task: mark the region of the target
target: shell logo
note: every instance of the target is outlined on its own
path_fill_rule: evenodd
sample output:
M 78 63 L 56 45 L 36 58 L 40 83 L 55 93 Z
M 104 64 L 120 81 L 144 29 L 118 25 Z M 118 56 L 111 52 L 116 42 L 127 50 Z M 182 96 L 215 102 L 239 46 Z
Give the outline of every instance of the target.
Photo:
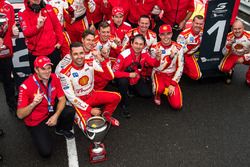
M 89 81 L 89 77 L 85 75 L 86 76 L 81 77 L 78 82 L 80 82 L 78 83 L 82 86 L 85 86 L 88 82 Z

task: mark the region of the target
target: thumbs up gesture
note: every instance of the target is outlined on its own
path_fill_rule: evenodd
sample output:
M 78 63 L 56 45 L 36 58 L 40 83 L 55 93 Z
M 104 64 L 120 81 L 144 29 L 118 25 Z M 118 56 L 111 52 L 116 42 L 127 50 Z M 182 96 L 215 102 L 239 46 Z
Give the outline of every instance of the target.
M 17 26 L 16 25 L 16 21 L 12 27 L 12 31 L 13 35 L 18 37 L 19 33 L 19 30 Z
M 37 21 L 37 27 L 39 30 L 42 26 L 43 27 L 44 24 L 47 17 L 42 16 L 41 12 L 40 10 L 39 15 Z

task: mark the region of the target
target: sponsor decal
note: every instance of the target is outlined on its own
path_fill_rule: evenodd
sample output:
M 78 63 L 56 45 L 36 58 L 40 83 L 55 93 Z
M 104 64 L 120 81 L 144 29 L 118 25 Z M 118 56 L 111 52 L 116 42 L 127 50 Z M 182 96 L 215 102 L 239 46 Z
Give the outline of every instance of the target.
M 208 59 L 205 57 L 201 57 L 201 61 L 204 63 L 205 62 L 209 62 L 220 61 L 220 59 L 218 58 L 212 58 Z
M 77 72 L 73 72 L 75 73 L 72 73 L 73 77 L 75 78 L 79 76 Z
M 89 78 L 86 74 L 85 76 L 83 76 L 78 80 L 80 81 L 78 81 L 81 86 L 84 86 L 88 84 Z
M 69 89 L 69 86 L 66 86 L 62 88 L 65 90 Z

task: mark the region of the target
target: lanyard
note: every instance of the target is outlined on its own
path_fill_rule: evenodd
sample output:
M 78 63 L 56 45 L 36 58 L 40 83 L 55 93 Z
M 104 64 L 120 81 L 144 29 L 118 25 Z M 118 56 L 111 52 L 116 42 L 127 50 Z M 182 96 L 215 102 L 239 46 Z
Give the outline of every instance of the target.
M 49 83 L 47 91 L 47 95 L 45 94 L 44 93 L 44 98 L 48 101 L 48 105 L 51 106 L 51 91 L 52 93 L 51 88 L 51 83 Z M 33 79 L 40 90 L 41 90 L 42 92 L 41 87 L 39 83 L 33 74 Z

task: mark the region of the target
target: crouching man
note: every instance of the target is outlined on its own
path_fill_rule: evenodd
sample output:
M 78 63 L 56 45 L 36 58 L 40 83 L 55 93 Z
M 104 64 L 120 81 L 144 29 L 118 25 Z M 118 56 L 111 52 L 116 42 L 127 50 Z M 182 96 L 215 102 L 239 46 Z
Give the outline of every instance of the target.
M 18 105 L 17 114 L 18 118 L 23 119 L 26 126 L 29 131 L 38 150 L 38 151 L 42 157 L 49 157 L 52 152 L 52 139 L 49 132 L 50 127 L 56 126 L 56 133 L 60 135 L 64 135 L 65 139 L 70 139 L 74 138 L 74 134 L 70 131 L 72 128 L 75 113 L 73 108 L 65 107 L 66 99 L 59 80 L 56 75 L 51 73 L 52 69 L 52 64 L 49 58 L 44 56 L 38 56 L 34 62 L 34 66 L 35 74 L 28 77 L 20 87 L 18 101 Z M 56 105 L 56 99 L 58 99 L 58 104 Z

